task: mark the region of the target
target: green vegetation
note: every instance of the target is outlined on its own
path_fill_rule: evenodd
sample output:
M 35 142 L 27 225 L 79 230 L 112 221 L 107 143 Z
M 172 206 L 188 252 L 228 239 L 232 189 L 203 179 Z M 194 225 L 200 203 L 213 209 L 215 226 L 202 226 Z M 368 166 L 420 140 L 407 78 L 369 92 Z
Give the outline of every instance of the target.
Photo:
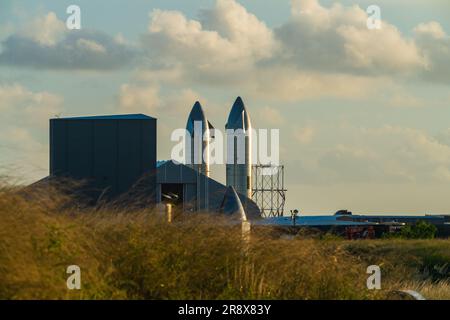
M 401 232 L 403 237 L 407 239 L 434 239 L 437 232 L 437 228 L 433 225 L 423 221 L 419 221 L 418 223 L 412 226 L 407 226 L 403 228 Z
M 424 221 L 420 221 L 414 225 L 408 225 L 402 228 L 400 232 L 396 233 L 388 234 L 385 235 L 385 238 L 389 238 L 414 239 L 434 239 L 436 235 L 437 231 L 437 227 Z
M 80 208 L 73 199 L 55 190 L 35 190 L 25 192 L 17 188 L 2 186 L 0 192 L 0 299 L 384 299 L 391 289 L 420 289 L 427 298 L 450 299 L 449 271 L 450 259 L 450 242 L 443 240 L 401 240 L 349 241 L 331 238 L 326 240 L 302 238 L 287 240 L 276 238 L 266 230 L 254 230 L 248 243 L 242 240 L 240 228 L 221 217 L 206 215 L 185 216 L 170 225 L 156 213 L 144 210 L 131 211 L 108 207 L 89 209 Z M 366 287 L 366 267 L 372 263 L 382 267 L 382 291 L 369 291 Z M 74 264 L 81 267 L 82 290 L 68 290 L 66 286 L 66 267 Z

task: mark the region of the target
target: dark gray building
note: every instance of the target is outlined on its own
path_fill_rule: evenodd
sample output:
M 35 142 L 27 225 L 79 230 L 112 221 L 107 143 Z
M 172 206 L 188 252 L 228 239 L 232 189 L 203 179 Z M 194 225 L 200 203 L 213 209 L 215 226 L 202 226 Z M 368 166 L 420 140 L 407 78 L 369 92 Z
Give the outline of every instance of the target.
M 168 161 L 159 161 L 157 167 L 157 203 L 168 202 L 173 204 L 184 212 L 204 212 L 219 213 L 223 211 L 224 199 L 227 200 L 227 186 L 224 185 L 200 172 L 189 167 L 183 164 L 178 164 L 170 160 Z M 249 219 L 255 219 L 260 218 L 261 214 L 260 210 L 254 201 L 242 194 L 237 194 L 244 210 Z
M 113 199 L 132 190 L 138 185 L 146 187 L 142 190 L 151 202 L 156 203 L 156 173 L 157 119 L 141 114 L 132 115 L 122 115 L 64 118 L 50 119 L 50 178 L 65 177 L 86 182 L 90 197 L 95 199 L 99 197 Z M 146 180 L 142 185 L 137 182 Z

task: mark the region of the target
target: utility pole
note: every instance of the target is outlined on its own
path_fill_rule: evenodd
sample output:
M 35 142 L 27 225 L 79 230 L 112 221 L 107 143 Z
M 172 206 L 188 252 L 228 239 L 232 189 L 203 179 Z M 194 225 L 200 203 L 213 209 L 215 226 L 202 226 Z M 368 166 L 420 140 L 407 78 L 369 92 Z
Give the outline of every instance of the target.
M 291 214 L 291 217 L 294 228 L 296 225 L 296 219 L 299 212 L 297 209 L 293 209 L 295 210 L 290 210 Z

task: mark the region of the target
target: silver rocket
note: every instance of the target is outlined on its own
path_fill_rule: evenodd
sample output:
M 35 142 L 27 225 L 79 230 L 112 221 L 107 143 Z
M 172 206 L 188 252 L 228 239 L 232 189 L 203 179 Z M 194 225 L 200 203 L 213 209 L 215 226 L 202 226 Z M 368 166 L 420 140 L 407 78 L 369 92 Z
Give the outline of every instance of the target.
M 186 140 L 186 164 L 190 167 L 207 176 L 211 175 L 210 174 L 209 149 L 209 145 L 212 138 L 212 133 L 214 129 L 207 119 L 201 104 L 197 101 L 194 105 L 189 115 L 187 122 L 186 129 L 190 135 Z
M 226 185 L 234 187 L 235 190 L 251 199 L 252 195 L 252 143 L 251 134 L 252 128 L 249 114 L 240 96 L 238 97 L 233 105 L 225 127 L 227 132 L 227 154 L 226 177 Z

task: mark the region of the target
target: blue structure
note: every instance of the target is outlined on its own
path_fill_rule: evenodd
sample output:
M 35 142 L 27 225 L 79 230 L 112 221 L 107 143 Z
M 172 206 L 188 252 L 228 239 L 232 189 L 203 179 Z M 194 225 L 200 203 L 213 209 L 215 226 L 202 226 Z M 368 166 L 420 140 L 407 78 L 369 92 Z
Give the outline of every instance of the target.
M 373 227 L 377 235 L 380 236 L 384 233 L 394 231 L 406 225 L 412 225 L 422 221 L 434 225 L 437 230 L 437 237 L 450 237 L 450 215 L 422 215 L 418 216 L 410 215 L 354 215 L 350 212 L 342 210 L 333 215 L 310 216 L 304 215 L 293 217 L 275 217 L 261 220 L 255 222 L 256 225 L 283 228 L 312 228 L 324 231 L 337 230 L 345 231 L 346 227 Z
M 385 224 L 389 225 L 402 224 L 414 224 L 421 221 L 436 225 L 443 225 L 446 223 L 450 222 L 450 216 L 442 215 L 424 215 L 420 216 L 406 215 L 355 215 L 351 214 L 345 215 L 336 214 L 334 215 L 321 215 L 313 216 L 303 215 L 295 217 L 295 225 L 292 218 L 287 216 L 268 218 L 260 223 L 266 225 L 291 226 L 293 225 L 298 226 L 308 226 L 312 227 L 321 226 L 353 226 L 372 225 Z
M 87 195 L 94 200 L 100 198 L 113 199 L 132 190 L 141 179 L 145 179 L 144 189 L 138 190 L 145 193 L 146 201 L 156 203 L 156 155 L 157 119 L 141 114 L 133 114 L 131 115 L 120 115 L 66 118 L 56 118 L 50 120 L 50 178 L 63 177 L 86 182 Z

